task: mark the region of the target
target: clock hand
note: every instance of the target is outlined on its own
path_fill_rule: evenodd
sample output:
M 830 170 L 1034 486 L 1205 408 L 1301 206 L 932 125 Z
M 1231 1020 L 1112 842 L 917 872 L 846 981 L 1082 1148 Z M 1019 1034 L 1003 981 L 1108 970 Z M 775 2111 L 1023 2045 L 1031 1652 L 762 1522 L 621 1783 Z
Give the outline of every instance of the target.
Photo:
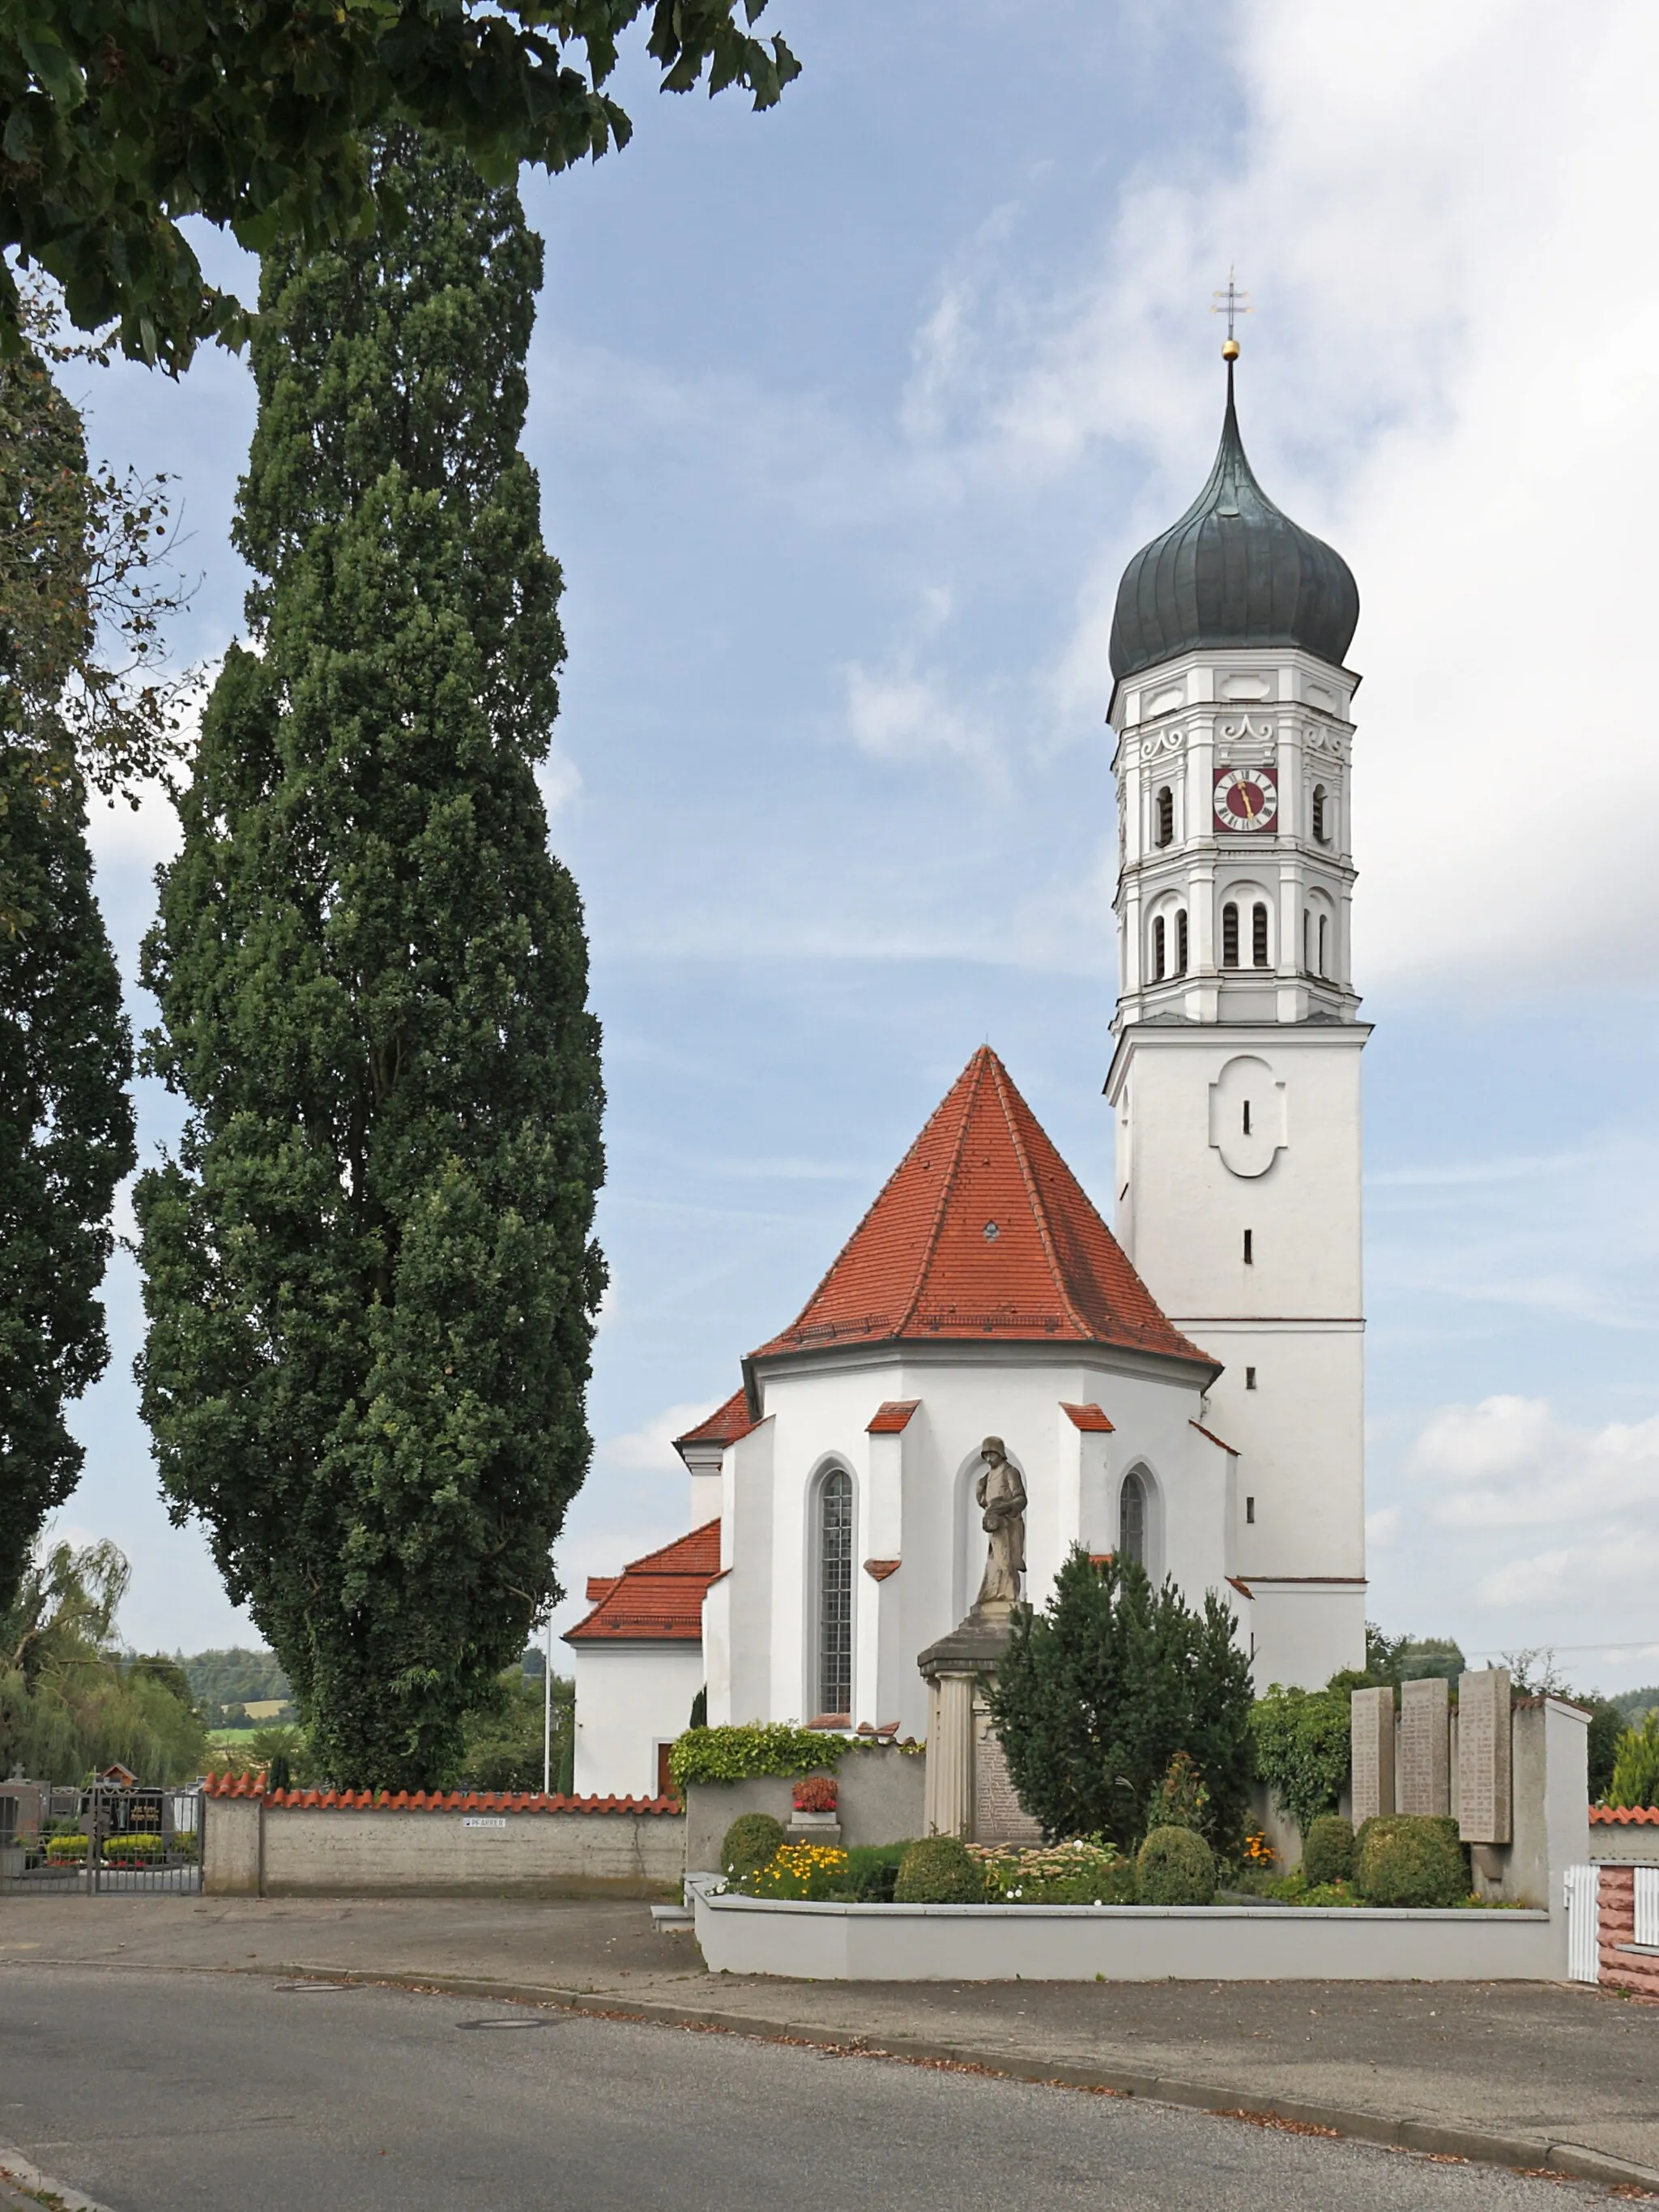
M 1243 809 L 1248 819 L 1254 819 L 1256 812 L 1255 794 L 1253 787 L 1248 784 L 1240 784 L 1237 788 L 1237 794 L 1243 802 Z

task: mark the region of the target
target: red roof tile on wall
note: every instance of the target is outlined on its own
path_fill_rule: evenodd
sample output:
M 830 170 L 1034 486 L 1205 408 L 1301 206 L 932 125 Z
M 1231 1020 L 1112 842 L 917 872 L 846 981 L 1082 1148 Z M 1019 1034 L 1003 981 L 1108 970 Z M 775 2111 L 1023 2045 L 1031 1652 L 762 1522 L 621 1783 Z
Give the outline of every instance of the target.
M 1079 1404 L 1060 1401 L 1062 1410 L 1080 1432 L 1114 1433 L 1114 1425 L 1099 1406 L 1093 1403 Z
M 709 1417 L 675 1441 L 677 1451 L 687 1444 L 705 1443 L 730 1444 L 747 1434 L 758 1424 L 749 1411 L 744 1391 L 741 1387 Z
M 1659 1827 L 1659 1808 L 1617 1808 L 1598 1804 L 1589 1807 L 1589 1819 L 1591 1825 L 1652 1825 Z
M 981 1048 L 943 1101 L 794 1322 L 754 1355 L 762 1358 L 857 1341 L 996 1338 L 1095 1343 L 1200 1361 L 1207 1358 L 1168 1322 L 991 1049 Z
M 528 1793 L 400 1791 L 395 1794 L 308 1790 L 267 1791 L 262 1772 L 233 1777 L 222 1774 L 207 1778 L 203 1794 L 215 1798 L 260 1797 L 271 1808 L 303 1810 L 468 1812 L 678 1814 L 684 1809 L 678 1796 L 647 1798 L 582 1796 Z
M 883 1401 L 867 1426 L 867 1434 L 877 1435 L 902 1433 L 921 1404 L 921 1400 Z
M 563 1641 L 698 1641 L 702 1634 L 702 1607 L 704 1594 L 720 1571 L 720 1522 L 718 1517 L 674 1542 L 627 1565 L 585 1618 L 565 1634 Z

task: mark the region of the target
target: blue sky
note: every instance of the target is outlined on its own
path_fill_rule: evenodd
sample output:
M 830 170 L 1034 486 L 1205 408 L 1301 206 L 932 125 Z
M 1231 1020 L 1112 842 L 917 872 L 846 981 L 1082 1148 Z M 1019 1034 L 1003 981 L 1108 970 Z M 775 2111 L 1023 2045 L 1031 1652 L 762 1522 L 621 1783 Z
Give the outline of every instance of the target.
M 1470 1652 L 1555 1644 L 1568 1676 L 1610 1686 L 1659 1676 L 1659 1212 L 1650 1170 L 1659 1060 L 1649 683 L 1659 287 L 1644 228 L 1659 164 L 1647 125 L 1659 59 L 1652 10 L 1613 0 L 1572 22 L 1528 0 L 1365 9 L 1342 0 L 1108 7 L 1100 0 L 771 0 L 806 70 L 775 112 L 659 97 L 629 63 L 630 149 L 525 193 L 548 251 L 526 444 L 542 476 L 546 537 L 566 566 L 569 665 L 549 793 L 555 842 L 586 894 L 611 1103 L 602 1232 L 613 1268 L 591 1398 L 597 1457 L 559 1554 L 568 1589 L 684 1527 L 686 1489 L 666 1438 L 730 1391 L 740 1353 L 788 1319 L 969 1052 L 988 1036 L 1102 1205 L 1112 1188 L 1104 1079 L 1115 968 L 1106 626 L 1121 562 L 1186 503 L 1209 466 L 1221 401 L 1211 294 L 1234 261 L 1253 298 L 1240 385 L 1246 443 L 1268 489 L 1347 555 L 1359 578 L 1357 976 L 1376 1031 L 1366 1057 L 1372 1612 L 1391 1628 L 1459 1635 Z M 111 1271 L 112 1370 L 76 1414 L 88 1468 L 63 1525 L 118 1538 L 136 1567 L 124 1627 L 140 1646 L 244 1638 L 196 1534 L 167 1528 L 134 1404 L 137 1285 L 125 1259 Z M 179 477 L 199 589 L 178 650 L 209 658 L 237 633 L 244 580 L 227 532 L 252 410 L 242 365 L 213 356 L 176 386 L 125 366 L 84 383 L 96 448 Z M 97 823 L 101 890 L 130 976 L 170 817 L 160 799 Z M 167 1139 L 174 1103 L 145 1092 L 144 1144 Z

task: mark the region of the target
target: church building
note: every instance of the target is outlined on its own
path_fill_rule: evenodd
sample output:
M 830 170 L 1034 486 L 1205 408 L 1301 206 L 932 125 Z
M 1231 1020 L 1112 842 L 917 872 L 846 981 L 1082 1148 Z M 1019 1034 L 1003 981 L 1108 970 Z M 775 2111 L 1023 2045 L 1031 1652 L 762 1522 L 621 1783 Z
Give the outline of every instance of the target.
M 921 1736 L 928 1703 L 916 1656 L 961 1621 L 978 1588 L 987 1547 L 973 1493 L 986 1435 L 1000 1437 L 1026 1489 L 1026 1597 L 1040 1607 L 1068 1549 L 1127 1553 L 1195 1602 L 1213 1589 L 1228 1599 L 1257 1680 L 1314 1686 L 1363 1659 L 1364 1620 L 1360 1056 L 1366 1037 L 1350 971 L 1352 674 L 1343 662 L 1358 618 L 1358 588 L 1340 556 L 1282 514 L 1257 484 L 1239 436 L 1230 340 L 1222 443 L 1199 498 L 1124 571 L 1110 641 L 1119 834 L 1120 988 L 1106 1096 L 1115 1118 L 1115 1237 L 992 1050 L 976 1051 L 793 1322 L 741 1361 L 741 1388 L 677 1445 L 690 1476 L 692 1534 L 589 1585 L 590 1613 L 567 1635 L 575 1660 L 578 1791 L 648 1795 L 701 1687 L 710 1723 L 777 1719 Z

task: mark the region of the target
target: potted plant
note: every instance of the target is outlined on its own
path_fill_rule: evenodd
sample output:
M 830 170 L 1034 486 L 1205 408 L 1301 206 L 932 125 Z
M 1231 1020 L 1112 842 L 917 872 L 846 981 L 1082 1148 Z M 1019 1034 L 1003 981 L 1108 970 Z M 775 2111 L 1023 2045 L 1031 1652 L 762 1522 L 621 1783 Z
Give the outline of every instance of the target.
M 797 1838 L 808 1836 L 830 1843 L 840 1837 L 837 1784 L 833 1775 L 812 1774 L 799 1778 L 793 1785 L 790 1834 Z

